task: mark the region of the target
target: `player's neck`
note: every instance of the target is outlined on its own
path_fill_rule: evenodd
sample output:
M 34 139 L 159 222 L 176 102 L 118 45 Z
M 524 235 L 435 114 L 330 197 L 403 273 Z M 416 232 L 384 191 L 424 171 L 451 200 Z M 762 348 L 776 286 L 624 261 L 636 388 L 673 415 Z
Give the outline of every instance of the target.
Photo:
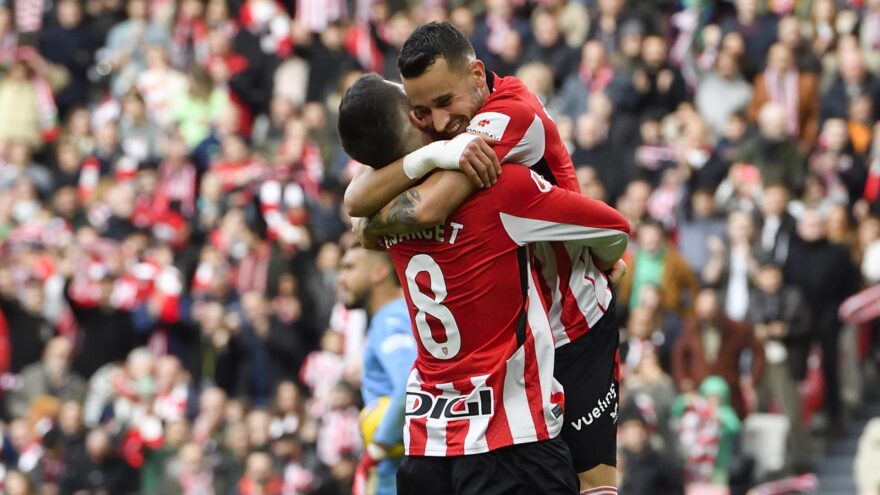
M 402 297 L 402 288 L 389 284 L 374 287 L 372 291 L 366 308 L 370 316 L 374 315 L 385 306 L 393 301 Z

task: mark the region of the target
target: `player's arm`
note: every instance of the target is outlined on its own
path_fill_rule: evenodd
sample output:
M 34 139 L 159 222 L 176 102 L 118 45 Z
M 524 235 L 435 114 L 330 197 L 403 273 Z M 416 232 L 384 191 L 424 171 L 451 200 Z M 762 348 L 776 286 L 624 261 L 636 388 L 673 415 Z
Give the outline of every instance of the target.
M 411 233 L 443 223 L 450 214 L 455 211 L 477 187 L 463 173 L 455 171 L 438 171 L 431 175 L 427 180 L 397 196 L 376 214 L 369 218 L 363 228 L 365 234 L 369 236 L 379 236 L 394 233 Z
M 470 134 L 463 134 L 448 141 L 437 141 L 410 153 L 386 166 L 376 170 L 368 168 L 354 179 L 347 189 L 344 196 L 344 206 L 346 213 L 353 217 L 364 217 L 372 215 L 397 196 L 435 169 L 460 170 L 471 179 L 476 187 L 488 187 L 495 182 L 500 171 L 500 165 L 497 157 L 485 140 Z
M 603 271 L 611 270 L 626 250 L 630 227 L 625 217 L 607 204 L 551 185 L 535 172 L 524 168 L 511 166 L 507 171 L 500 190 L 498 207 L 502 223 L 507 233 L 514 242 L 521 245 L 533 242 L 548 241 L 560 241 L 579 244 L 588 247 L 596 266 Z
M 417 354 L 417 348 L 411 330 L 407 327 L 402 327 L 385 338 L 380 345 L 378 356 L 380 362 L 386 374 L 392 381 L 392 387 L 391 401 L 373 437 L 373 442 L 387 448 L 402 442 L 405 405 L 406 383 Z M 408 323 L 408 320 L 400 324 Z

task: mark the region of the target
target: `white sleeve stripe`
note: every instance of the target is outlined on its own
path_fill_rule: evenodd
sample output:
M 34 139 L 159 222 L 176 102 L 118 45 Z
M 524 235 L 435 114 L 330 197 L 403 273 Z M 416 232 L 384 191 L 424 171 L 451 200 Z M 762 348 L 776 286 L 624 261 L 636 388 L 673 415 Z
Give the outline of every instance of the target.
M 507 163 L 516 163 L 531 167 L 538 163 L 544 157 L 546 145 L 545 131 L 543 123 L 538 115 L 535 115 L 533 120 L 523 136 L 509 152 L 505 157 L 501 157 L 501 161 Z
M 519 245 L 542 241 L 573 241 L 594 248 L 621 248 L 621 253 L 625 248 L 629 236 L 623 231 L 582 226 L 578 225 L 526 218 L 499 212 L 502 223 L 509 237 Z

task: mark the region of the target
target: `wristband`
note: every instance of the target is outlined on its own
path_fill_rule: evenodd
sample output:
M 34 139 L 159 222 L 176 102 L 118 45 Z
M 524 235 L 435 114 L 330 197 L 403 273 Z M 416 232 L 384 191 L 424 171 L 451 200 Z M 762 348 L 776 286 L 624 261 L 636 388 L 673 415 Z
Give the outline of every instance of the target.
M 462 133 L 454 138 L 445 142 L 441 151 L 435 157 L 436 163 L 436 168 L 440 168 L 450 170 L 456 170 L 460 169 L 460 159 L 466 148 L 470 142 L 479 138 L 475 135 L 466 133 Z
M 478 137 L 471 134 L 463 133 L 448 141 L 438 141 L 425 146 L 406 155 L 403 162 L 403 169 L 409 179 L 419 179 L 434 169 L 439 168 L 450 170 L 456 170 L 460 168 L 459 160 L 469 143 Z
M 411 179 L 420 179 L 437 167 L 435 156 L 441 154 L 446 141 L 439 141 L 427 145 L 408 154 L 404 157 L 403 164 L 403 170 L 407 177 Z

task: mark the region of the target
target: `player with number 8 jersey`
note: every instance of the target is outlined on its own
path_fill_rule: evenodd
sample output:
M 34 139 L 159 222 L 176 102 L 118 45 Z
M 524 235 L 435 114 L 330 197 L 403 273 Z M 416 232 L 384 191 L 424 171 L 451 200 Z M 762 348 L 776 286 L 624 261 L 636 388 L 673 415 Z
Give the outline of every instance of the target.
M 564 393 L 554 377 L 554 338 L 541 289 L 542 279 L 532 264 L 531 243 L 560 241 L 589 250 L 592 263 L 600 270 L 609 270 L 626 250 L 629 224 L 622 215 L 604 203 L 552 185 L 538 173 L 520 165 L 508 165 L 495 186 L 471 194 L 471 189 L 459 187 L 449 191 L 461 205 L 437 224 L 410 234 L 368 234 L 375 227 L 410 218 L 422 207 L 421 198 L 435 189 L 439 181 L 464 179 L 459 171 L 434 174 L 396 198 L 360 229 L 366 247 L 380 244 L 389 252 L 402 285 L 418 347 L 417 359 L 407 381 L 404 433 L 406 454 L 398 472 L 398 493 L 405 495 L 578 493 L 578 479 L 567 444 L 558 437 L 564 418 Z M 407 121 L 408 101 L 401 88 L 372 74 L 360 77 L 345 93 L 340 104 L 339 129 L 342 145 L 352 158 L 378 169 L 419 147 L 423 135 Z
M 551 185 L 535 172 L 523 167 L 509 167 L 496 186 L 471 196 L 445 224 L 411 235 L 386 235 L 381 241 L 390 253 L 404 289 L 419 347 L 417 360 L 408 380 L 404 440 L 408 456 L 451 456 L 476 454 L 512 445 L 552 439 L 561 431 L 564 404 L 562 389 L 553 377 L 554 342 L 536 271 L 532 268 L 527 244 L 540 241 L 568 241 L 589 246 L 595 259 L 614 264 L 626 248 L 629 226 L 624 217 L 605 204 Z

